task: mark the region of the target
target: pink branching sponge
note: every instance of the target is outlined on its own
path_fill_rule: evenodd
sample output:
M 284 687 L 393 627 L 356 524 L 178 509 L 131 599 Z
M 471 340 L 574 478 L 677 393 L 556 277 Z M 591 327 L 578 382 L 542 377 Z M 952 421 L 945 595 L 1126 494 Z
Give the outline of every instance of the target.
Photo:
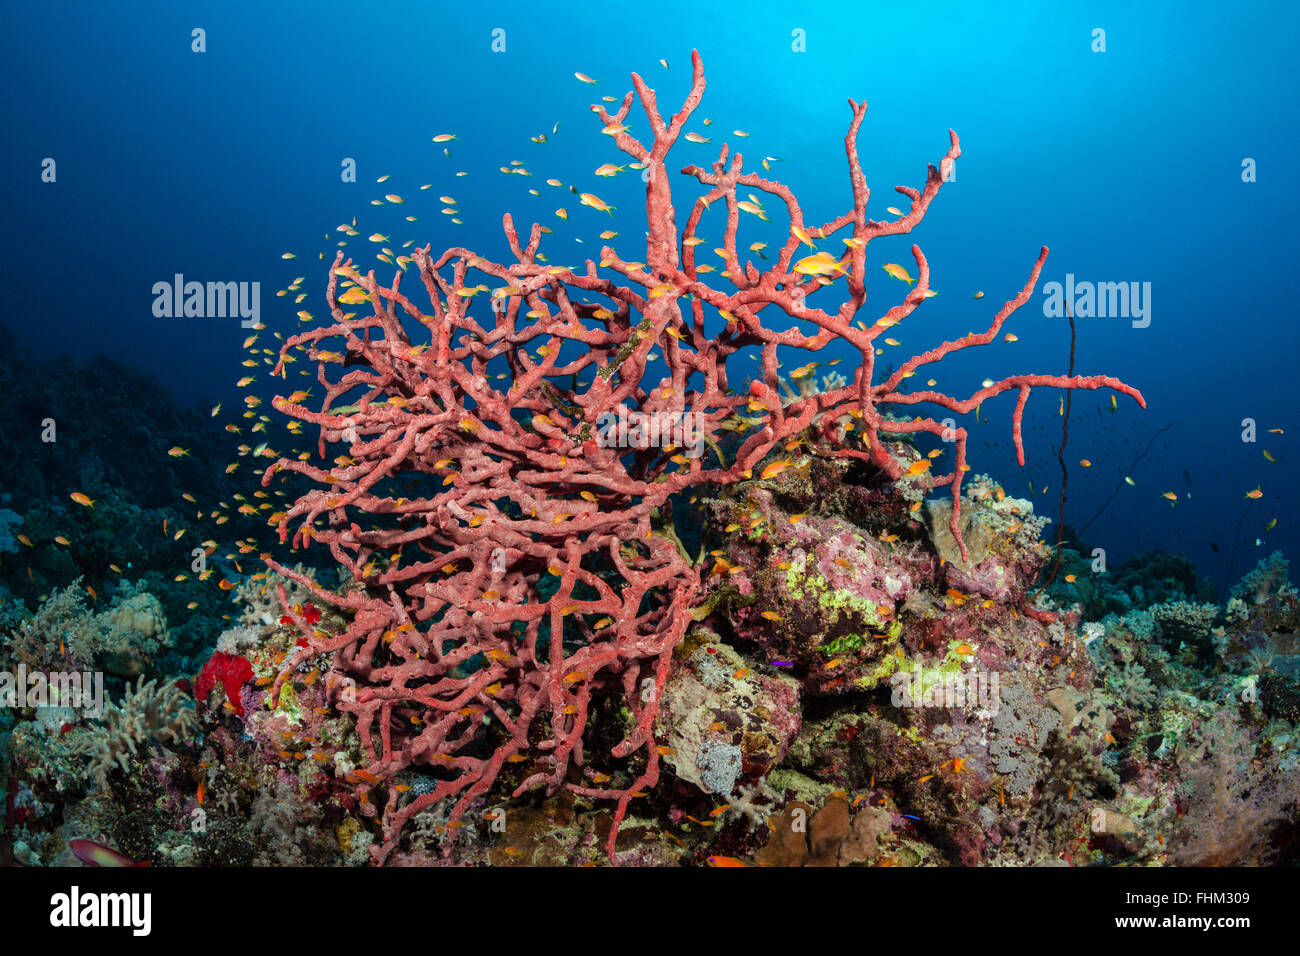
M 288 339 L 276 371 L 303 349 L 325 393 L 319 409 L 275 398 L 279 411 L 319 429 L 319 454 L 332 467 L 283 458 L 265 471 L 264 486 L 280 471 L 294 471 L 317 484 L 277 519 L 281 540 L 323 545 L 353 580 L 334 592 L 268 558 L 266 563 L 348 618 L 345 632 L 332 634 L 289 612 L 303 636 L 274 689 L 308 659 L 330 655 L 334 706 L 354 714 L 367 762 L 358 787 L 362 807 L 382 816 L 384 838 L 373 854 L 377 863 L 391 855 L 410 816 L 452 797 L 452 820 L 491 794 L 507 764 L 528 763 L 515 796 L 538 787 L 615 801 L 608 853 L 631 801 L 658 782 L 660 756 L 651 732 L 675 649 L 683 638 L 700 585 L 699 573 L 673 533 L 670 496 L 703 485 L 739 482 L 780 443 L 847 415 L 861 421 L 852 434 L 836 428 L 821 450 L 869 460 L 897 480 L 905 470 L 884 445 L 891 436 L 946 431 L 936 419 L 886 420 L 881 406 L 927 403 L 963 414 L 1003 391 L 1019 392 L 1012 427 L 1022 464 L 1021 417 L 1032 387 L 1113 388 L 1144 402 L 1137 390 L 1106 376 L 1014 375 L 962 399 L 932 391 L 899 392 L 907 375 L 958 350 L 991 342 L 1009 316 L 1029 299 L 1048 251 L 1044 247 L 1023 290 L 997 312 L 989 328 L 912 358 L 879 384 L 874 381 L 875 340 L 926 301 L 930 267 L 915 245 L 916 285 L 879 320 L 855 321 L 864 305 L 867 245 L 877 237 L 907 234 L 921 220 L 960 151 L 957 138 L 921 190 L 898 186 L 912 207 L 893 222 L 865 218 L 869 192 L 854 145 L 867 105 L 854 103 L 846 141 L 853 208 L 827 223 L 810 227 L 789 188 L 748 172 L 725 145 L 710 170 L 688 165 L 682 172 L 705 187 L 679 230 L 665 161 L 706 89 L 701 59 L 693 52 L 693 86 L 680 112 L 666 119 L 641 77 L 631 75 L 653 139 L 645 145 L 624 128 L 635 94 L 628 91 L 616 113 L 592 106 L 619 148 L 648 170 L 645 262 L 626 261 L 609 245 L 579 268 L 539 263 L 540 224 L 522 246 L 510 215 L 503 226 L 515 262 L 495 263 L 462 248 L 411 254 L 429 304 L 426 311 L 403 292 L 401 271 L 387 287 L 337 254 L 326 289 L 333 322 Z M 862 356 L 848 384 L 783 405 L 778 393 L 777 347 L 817 352 L 838 341 Z M 740 189 L 776 196 L 789 214 L 790 236 L 765 272 L 738 257 Z M 708 285 L 695 257 L 697 226 L 710 208 L 725 212 L 723 288 Z M 726 361 L 746 347 L 761 351 L 761 375 L 743 395 L 731 391 Z M 932 483 L 951 486 L 956 538 L 967 434 L 956 427 L 954 471 Z M 433 789 L 403 803 L 393 777 L 414 765 L 438 780 Z M 799 319 L 816 332 L 769 330 L 759 319 L 764 310 Z M 845 259 L 795 255 L 815 239 L 847 244 Z M 729 462 L 717 445 L 723 431 L 745 424 L 749 434 Z M 635 424 L 621 448 L 607 440 L 619 419 Z M 588 752 L 599 728 L 615 744 Z M 667 370 L 648 374 L 655 349 Z M 842 302 L 815 307 L 839 289 Z M 353 315 L 344 307 L 364 304 L 372 311 Z M 500 388 L 490 370 L 509 372 Z

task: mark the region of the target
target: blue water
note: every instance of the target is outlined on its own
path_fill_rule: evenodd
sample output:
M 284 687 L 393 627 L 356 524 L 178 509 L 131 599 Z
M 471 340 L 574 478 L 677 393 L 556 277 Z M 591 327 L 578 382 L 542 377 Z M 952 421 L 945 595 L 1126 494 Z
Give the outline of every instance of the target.
M 1273 548 L 1295 555 L 1300 509 L 1291 495 L 1297 429 L 1294 225 L 1299 211 L 1291 163 L 1298 143 L 1290 84 L 1298 14 L 1290 4 L 1114 3 L 1060 10 L 1040 3 L 964 4 L 720 4 L 227 4 L 205 6 L 164 3 L 54 5 L 23 10 L 0 35 L 7 117 L 0 171 L 6 190 L 7 299 L 0 317 L 35 356 L 107 354 L 153 373 L 182 404 L 239 403 L 245 331 L 235 319 L 155 318 L 152 286 L 179 273 L 198 281 L 260 281 L 263 319 L 272 330 L 296 331 L 298 308 L 319 314 L 336 225 L 357 216 L 360 235 L 347 248 L 372 265 L 371 230 L 441 248 L 458 244 L 503 261 L 502 212 L 553 228 L 543 247 L 557 263 L 596 253 L 600 229 L 620 229 L 619 252 L 631 259 L 645 216 L 636 174 L 598 180 L 596 165 L 625 162 L 588 108 L 600 95 L 622 96 L 635 69 L 674 111 L 688 88 L 690 48 L 701 50 L 710 86 L 689 128 L 713 137 L 713 145 L 677 144 L 668 167 L 712 161 L 722 140 L 743 151 L 748 170 L 774 155 L 771 175 L 792 187 L 812 223 L 850 208 L 843 144 L 850 96 L 871 103 L 859 142 L 874 218 L 901 201 L 894 184 L 920 185 L 956 129 L 965 155 L 912 239 L 926 252 L 939 293 L 899 328 L 884 363 L 987 325 L 996 308 L 1022 286 L 1042 244 L 1052 249 L 1042 280 L 1151 283 L 1150 326 L 1136 329 L 1128 318 L 1079 318 L 1076 370 L 1118 376 L 1146 394 L 1145 413 L 1124 397 L 1112 415 L 1107 392 L 1077 392 L 1070 417 L 1068 523 L 1088 522 L 1157 430 L 1170 424 L 1086 536 L 1116 563 L 1149 546 L 1185 553 L 1222 588 L 1235 550 L 1235 577 Z M 972 428 L 971 463 L 1055 517 L 1059 489 L 1057 392 L 1036 391 L 1026 418 L 1027 467 L 1016 468 L 1010 446 L 1011 394 L 987 403 Z M 967 396 L 986 377 L 1065 370 L 1070 336 L 1065 320 L 1044 318 L 1041 292 L 1005 326 L 1020 338 L 949 358 L 935 370 L 942 389 Z M 906 289 L 879 267 L 887 261 L 912 266 L 906 238 L 869 247 L 869 319 L 899 300 Z M 544 184 L 551 176 L 617 206 L 615 220 Z M 780 245 L 783 226 L 746 219 L 741 239 Z M 309 296 L 300 306 L 273 293 L 300 275 Z M 680 177 L 678 224 L 698 190 Z M 461 227 L 439 212 L 443 193 L 456 197 Z M 344 157 L 357 160 L 357 183 L 339 181 Z M 387 191 L 408 197 L 404 206 L 369 204 Z M 57 183 L 40 181 L 44 158 L 57 161 Z M 205 29 L 207 52 L 191 52 L 192 28 Z M 1258 182 L 1242 182 L 1243 159 L 1257 161 Z M 1240 440 L 1244 418 L 1257 422 L 1258 442 Z M 1106 52 L 1091 51 L 1093 29 L 1105 29 Z M 533 178 L 497 172 L 520 159 Z M 453 131 L 449 157 L 430 137 Z M 633 134 L 647 132 L 643 114 L 633 105 Z M 492 52 L 493 30 L 504 30 L 505 52 Z M 803 31 L 807 52 L 793 52 L 793 31 Z M 701 231 L 720 236 L 716 217 Z

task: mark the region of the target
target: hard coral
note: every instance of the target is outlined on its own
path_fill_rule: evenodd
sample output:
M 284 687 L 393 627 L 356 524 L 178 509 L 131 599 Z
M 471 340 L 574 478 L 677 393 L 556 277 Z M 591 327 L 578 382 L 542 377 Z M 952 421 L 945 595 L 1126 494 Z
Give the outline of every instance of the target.
M 783 813 L 774 816 L 770 821 L 771 834 L 766 845 L 754 854 L 755 862 L 765 866 L 845 866 L 870 862 L 879 854 L 879 838 L 891 830 L 891 814 L 876 807 L 864 806 L 853 814 L 847 802 L 839 798 L 831 798 L 815 814 L 810 806 L 794 802 L 788 804 Z

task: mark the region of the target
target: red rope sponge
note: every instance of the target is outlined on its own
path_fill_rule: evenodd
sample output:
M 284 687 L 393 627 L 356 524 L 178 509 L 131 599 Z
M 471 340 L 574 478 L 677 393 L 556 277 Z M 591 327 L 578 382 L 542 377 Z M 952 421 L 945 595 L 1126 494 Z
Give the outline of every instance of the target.
M 1044 247 L 1023 290 L 997 313 L 989 328 L 911 358 L 881 383 L 874 382 L 875 340 L 926 301 L 930 267 L 916 245 L 917 284 L 879 320 L 855 321 L 866 300 L 866 246 L 876 238 L 909 233 L 921 220 L 960 151 L 957 135 L 921 190 L 898 186 L 911 208 L 892 222 L 865 216 L 869 193 L 854 144 L 867 107 L 854 101 L 846 145 L 853 208 L 827 223 L 810 227 L 788 187 L 742 170 L 742 157 L 724 145 L 713 167 L 681 170 L 704 187 L 679 233 L 665 160 L 705 91 L 702 61 L 693 53 L 693 85 L 680 112 L 666 119 L 639 75 L 615 113 L 591 107 L 618 147 L 647 170 L 645 261 L 624 260 L 610 245 L 582 266 L 547 265 L 539 255 L 542 226 L 535 224 L 523 245 L 508 214 L 503 229 L 515 262 L 496 263 L 458 246 L 433 257 L 427 245 L 410 257 L 430 306 L 417 306 L 402 289 L 402 271 L 386 287 L 337 254 L 326 293 L 333 321 L 287 340 L 276 373 L 304 350 L 325 393 L 318 409 L 275 397 L 276 409 L 319 430 L 318 452 L 332 467 L 280 458 L 262 478 L 293 471 L 315 484 L 277 519 L 281 540 L 325 546 L 352 581 L 333 591 L 267 557 L 266 563 L 348 619 L 343 633 L 329 633 L 290 613 L 303 638 L 274 687 L 308 659 L 330 656 L 334 706 L 354 714 L 367 762 L 358 788 L 362 807 L 377 815 L 369 793 L 385 793 L 376 863 L 391 855 L 410 816 L 450 798 L 453 821 L 494 790 L 508 763 L 529 763 L 513 794 L 539 787 L 616 801 L 607 847 L 611 858 L 628 803 L 657 783 L 660 757 L 651 731 L 675 649 L 685 634 L 701 578 L 672 531 L 669 496 L 710 483 L 728 485 L 746 478 L 771 450 L 814 425 L 850 416 L 861 422 L 852 435 L 838 429 L 826 451 L 872 461 L 897 480 L 904 469 L 884 447 L 888 437 L 946 430 L 935 418 L 885 419 L 881 406 L 929 403 L 962 414 L 1005 390 L 1019 391 L 1012 429 L 1022 462 L 1021 416 L 1032 387 L 1113 388 L 1144 402 L 1136 390 L 1110 377 L 1027 375 L 1009 377 L 960 400 L 935 391 L 899 392 L 905 377 L 957 350 L 992 342 L 1009 315 L 1028 300 L 1048 252 Z M 819 352 L 835 342 L 862 356 L 851 382 L 783 405 L 778 392 L 777 347 Z M 765 272 L 739 257 L 737 242 L 741 189 L 775 196 L 790 215 L 790 236 Z M 713 206 L 725 212 L 720 289 L 706 283 L 694 256 L 700 217 Z M 761 374 L 743 395 L 731 390 L 727 359 L 747 347 L 761 352 Z M 816 255 L 795 261 L 800 247 L 841 233 L 848 253 L 832 270 Z M 932 483 L 951 486 L 956 539 L 967 434 L 957 427 L 954 471 Z M 436 785 L 413 799 L 403 798 L 393 778 L 412 766 L 435 778 Z M 635 93 L 647 115 L 652 140 L 644 145 L 625 128 Z M 815 333 L 767 328 L 760 319 L 764 309 L 808 324 Z M 602 752 L 587 753 L 597 707 L 600 727 L 618 729 Z M 718 447 L 723 431 L 749 431 L 730 462 Z M 823 310 L 810 303 L 842 289 L 844 301 Z

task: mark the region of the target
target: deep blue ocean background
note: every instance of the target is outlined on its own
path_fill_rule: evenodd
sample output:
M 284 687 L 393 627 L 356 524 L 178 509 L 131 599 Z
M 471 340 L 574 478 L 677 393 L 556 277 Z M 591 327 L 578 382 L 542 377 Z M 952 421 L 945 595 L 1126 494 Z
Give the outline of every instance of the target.
M 772 175 L 795 190 L 809 222 L 821 222 L 850 208 L 843 140 L 852 96 L 871 105 L 858 142 L 875 219 L 902 202 L 893 185 L 919 186 L 956 129 L 964 147 L 958 170 L 913 236 L 872 243 L 867 267 L 873 319 L 906 291 L 879 268 L 887 261 L 911 265 L 910 240 L 925 250 L 939 294 L 897 329 L 896 361 L 987 324 L 999 305 L 1021 288 L 1042 244 L 1052 247 L 1042 280 L 1151 282 L 1151 325 L 1138 330 L 1125 318 L 1079 318 L 1077 371 L 1115 375 L 1143 390 L 1147 411 L 1123 397 L 1112 415 L 1107 392 L 1076 392 L 1070 430 L 1068 523 L 1082 526 L 1120 489 L 1084 536 L 1115 564 L 1153 546 L 1188 555 L 1221 588 L 1275 548 L 1296 556 L 1300 513 L 1295 496 L 1297 291 L 1294 84 L 1297 7 L 1287 3 L 917 4 L 512 4 L 165 3 L 35 5 L 12 15 L 0 36 L 7 118 L 0 173 L 7 190 L 3 257 L 10 281 L 0 319 L 35 357 L 108 355 L 155 375 L 183 405 L 239 404 L 245 331 L 235 319 L 155 319 L 152 286 L 179 273 L 195 281 L 260 281 L 263 319 L 272 330 L 296 331 L 298 308 L 320 315 L 336 225 L 357 217 L 356 259 L 387 271 L 363 237 L 375 230 L 439 250 L 455 244 L 507 261 L 501 213 L 555 229 L 542 246 L 554 263 L 595 256 L 601 229 L 620 229 L 619 252 L 633 260 L 644 221 L 644 189 L 633 172 L 610 181 L 592 175 L 598 164 L 626 162 L 588 109 L 602 94 L 621 97 L 638 71 L 674 112 L 689 87 L 691 48 L 703 54 L 709 88 L 689 129 L 712 137 L 713 145 L 677 144 L 668 167 L 711 163 L 724 140 L 743 152 L 749 170 L 773 155 Z M 1010 442 L 1011 393 L 970 416 L 972 470 L 990 473 L 1055 519 L 1060 483 L 1058 393 L 1036 391 L 1026 417 L 1027 467 L 1016 467 Z M 1041 292 L 1005 326 L 1020 338 L 949 358 L 931 372 L 947 392 L 968 396 L 982 380 L 1022 372 L 1064 373 L 1070 337 L 1065 320 L 1044 318 Z M 614 221 L 543 182 L 553 176 L 618 207 Z M 784 225 L 745 218 L 741 240 L 780 246 Z M 699 189 L 683 176 L 675 185 L 679 226 Z M 273 293 L 301 275 L 309 297 L 300 306 Z M 455 196 L 463 226 L 440 214 L 442 194 Z M 343 158 L 356 158 L 358 182 L 339 181 Z M 533 178 L 499 173 L 512 159 L 524 162 Z M 57 183 L 40 181 L 45 157 L 57 160 Z M 388 191 L 407 197 L 404 206 L 369 204 Z M 206 53 L 190 51 L 194 27 L 206 30 Z M 1257 422 L 1258 441 L 1241 441 L 1244 418 Z M 1257 162 L 1258 182 L 1242 182 L 1244 159 Z M 1106 30 L 1106 52 L 1092 52 L 1094 28 Z M 448 157 L 430 137 L 455 132 Z M 647 126 L 635 103 L 629 122 L 637 135 Z M 492 52 L 493 30 L 505 30 L 505 52 Z M 794 30 L 806 35 L 806 52 L 792 52 Z M 701 232 L 720 235 L 716 215 Z

